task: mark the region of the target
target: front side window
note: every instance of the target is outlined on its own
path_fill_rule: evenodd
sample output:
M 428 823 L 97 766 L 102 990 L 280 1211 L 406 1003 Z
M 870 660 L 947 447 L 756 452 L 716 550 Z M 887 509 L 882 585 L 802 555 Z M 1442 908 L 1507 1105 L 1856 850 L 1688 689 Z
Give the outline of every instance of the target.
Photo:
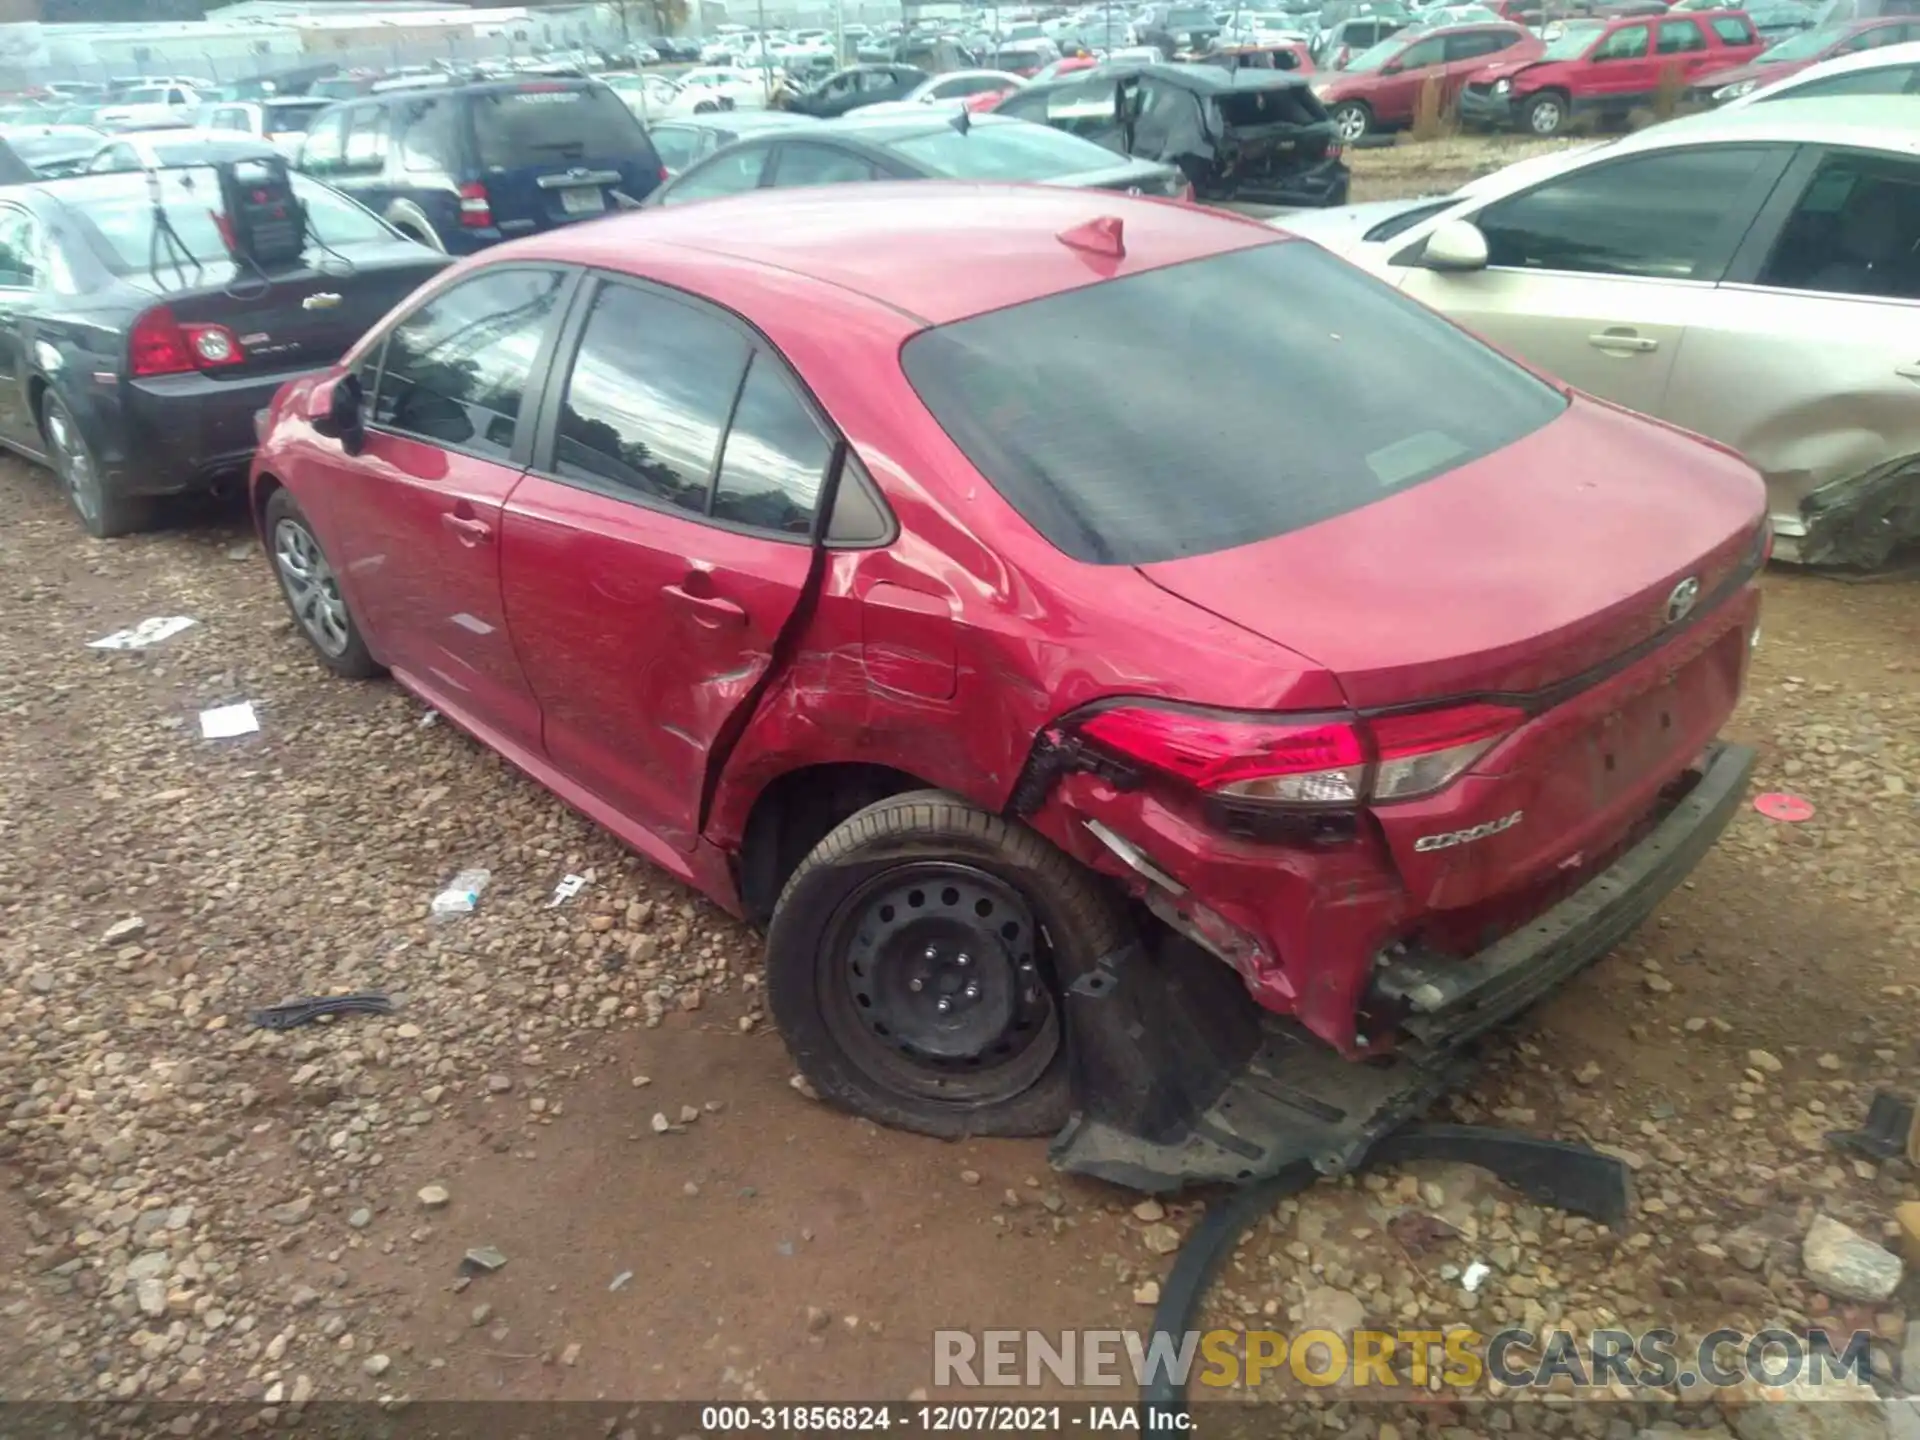
M 699 514 L 705 514 L 720 441 L 750 355 L 746 341 L 728 325 L 690 305 L 623 285 L 606 285 L 597 295 L 569 378 L 558 429 L 554 464 L 557 477 L 612 487 L 635 498 Z
M 1648 27 L 1641 25 L 1621 29 L 1608 36 L 1596 49 L 1591 57 L 1595 62 L 1614 61 L 1643 58 L 1649 54 L 1649 34 Z
M 1496 53 L 1512 46 L 1521 38 L 1518 33 L 1505 31 L 1476 31 L 1446 37 L 1446 60 L 1452 63 Z
M 30 289 L 37 285 L 39 278 L 37 225 L 29 214 L 22 210 L 0 209 L 0 289 Z
M 1920 231 L 1920 162 L 1843 154 L 1828 156 L 1807 186 L 1758 278 L 1758 284 L 1844 295 L 1920 300 L 1920 258 L 1912 240 Z
M 348 173 L 365 174 L 379 171 L 384 163 L 385 150 L 386 112 L 381 106 L 363 106 L 349 113 L 341 171 Z
M 1403 70 L 1422 68 L 1441 63 L 1444 57 L 1445 47 L 1444 40 L 1436 37 L 1418 42 L 1410 46 L 1402 53 L 1399 62 Z
M 1760 203 L 1755 183 L 1778 162 L 1771 147 L 1725 145 L 1694 150 L 1670 151 L 1590 167 L 1489 206 L 1474 219 L 1487 238 L 1490 265 L 1670 279 L 1718 280 L 1736 241 Z
M 1756 42 L 1756 35 L 1748 21 L 1738 17 L 1727 16 L 1714 19 L 1711 23 L 1716 34 L 1724 44 L 1732 46 L 1746 46 Z
M 528 268 L 502 268 L 483 272 L 433 297 L 394 327 L 386 344 L 385 361 L 372 411 L 374 425 L 502 462 L 509 461 L 522 402 L 530 386 L 537 354 L 555 314 L 565 278 L 560 272 Z
M 659 203 L 669 204 L 744 193 L 759 187 L 770 146 L 763 144 L 737 146 L 724 153 L 715 155 L 707 162 L 683 175 L 661 194 Z
M 774 185 L 781 187 L 800 187 L 869 181 L 876 178 L 873 166 L 863 159 L 825 146 L 790 142 L 781 148 L 774 174 Z
M 901 352 L 906 376 L 932 414 L 996 491 L 1056 548 L 1079 561 L 1103 564 L 1150 564 L 1263 541 L 1365 506 L 1503 448 L 1549 423 L 1567 408 L 1564 395 L 1437 316 L 1310 243 L 1279 241 L 1087 285 L 919 333 Z
M 345 115 L 336 113 L 321 120 L 310 129 L 301 147 L 300 156 L 300 168 L 316 174 L 330 173 L 337 169 L 344 154 Z

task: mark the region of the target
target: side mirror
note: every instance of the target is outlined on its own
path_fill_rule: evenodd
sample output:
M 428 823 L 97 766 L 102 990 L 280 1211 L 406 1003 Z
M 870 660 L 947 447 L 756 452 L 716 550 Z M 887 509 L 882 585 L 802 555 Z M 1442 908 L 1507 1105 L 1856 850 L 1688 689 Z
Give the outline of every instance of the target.
M 1422 257 L 1423 266 L 1431 270 L 1449 272 L 1466 272 L 1482 270 L 1489 264 L 1489 251 L 1484 233 L 1470 221 L 1458 219 L 1444 222 L 1429 235 Z
M 362 384 L 356 374 L 348 372 L 333 379 L 319 382 L 309 393 L 305 416 L 316 434 L 340 441 L 343 449 L 349 455 L 358 454 L 364 445 L 364 396 Z

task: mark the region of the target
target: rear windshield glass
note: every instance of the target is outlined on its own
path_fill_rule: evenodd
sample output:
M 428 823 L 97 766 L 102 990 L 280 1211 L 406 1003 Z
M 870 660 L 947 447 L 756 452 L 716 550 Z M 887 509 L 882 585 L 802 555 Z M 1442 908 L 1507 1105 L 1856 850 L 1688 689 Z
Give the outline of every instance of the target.
M 1498 450 L 1549 423 L 1567 407 L 1563 395 L 1486 346 L 1316 246 L 1297 241 L 1272 243 L 1077 289 L 920 333 L 902 351 L 906 375 L 939 423 L 998 492 L 1059 551 L 1089 563 L 1145 564 L 1214 552 L 1275 537 L 1367 505 Z
M 533 83 L 517 89 L 474 94 L 472 104 L 474 128 L 481 166 L 490 169 L 509 169 L 569 162 L 585 158 L 616 159 L 641 151 L 646 142 L 638 120 L 615 92 L 602 86 L 570 87 Z
M 1040 125 L 1012 123 L 1001 125 L 976 125 L 964 133 L 947 126 L 934 133 L 893 140 L 887 148 L 943 177 L 1015 180 L 1042 180 L 1107 168 L 1122 162 L 1120 157 L 1095 143 Z
M 187 265 L 186 254 L 202 264 L 227 262 L 228 254 L 211 211 L 219 205 L 217 181 L 213 170 L 184 169 L 157 172 L 166 220 L 178 244 L 155 240 L 154 209 L 146 175 L 79 181 L 60 194 L 69 207 L 85 216 L 106 242 L 104 258 L 115 274 L 145 273 L 157 262 L 164 274 L 170 272 L 176 260 Z M 295 174 L 291 179 L 296 196 L 306 205 L 311 229 L 328 245 L 336 247 L 394 239 L 392 232 L 369 212 L 319 183 Z

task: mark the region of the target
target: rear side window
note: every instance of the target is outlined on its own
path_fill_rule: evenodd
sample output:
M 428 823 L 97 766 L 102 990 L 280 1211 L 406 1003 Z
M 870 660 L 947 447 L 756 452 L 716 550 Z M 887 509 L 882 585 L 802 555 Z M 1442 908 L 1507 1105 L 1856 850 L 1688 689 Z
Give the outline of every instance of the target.
M 1728 16 L 1714 19 L 1711 23 L 1716 34 L 1722 42 L 1728 45 L 1741 46 L 1756 43 L 1756 36 L 1748 20 L 1742 17 Z
M 775 363 L 762 353 L 753 359 L 728 432 L 711 514 L 718 519 L 797 536 L 810 536 L 820 489 L 831 457 L 831 445 Z
M 395 143 L 404 169 L 412 173 L 438 173 L 457 166 L 459 162 L 458 129 L 459 106 L 452 97 L 441 95 L 411 101 L 392 107 Z
M 559 422 L 554 469 L 560 478 L 597 482 L 640 499 L 704 514 L 720 440 L 749 358 L 748 344 L 727 325 L 689 305 L 622 285 L 607 285 L 595 300 L 569 380 Z
M 1657 41 L 1657 52 L 1662 55 L 1684 53 L 1708 49 L 1706 37 L 1693 20 L 1663 21 L 1659 26 Z
M 1277 242 L 1084 287 L 921 333 L 903 348 L 903 369 L 925 404 L 972 463 L 1020 514 L 1063 553 L 1088 563 L 1145 564 L 1218 551 L 1283 535 L 1358 508 L 1499 450 L 1555 419 L 1567 405 L 1560 393 L 1456 328 L 1311 244 Z
M 611 159 L 644 152 L 647 144 L 643 130 L 630 109 L 612 90 L 602 86 L 570 87 L 533 83 L 516 89 L 478 92 L 470 98 L 479 164 L 490 171 L 565 164 L 585 158 Z

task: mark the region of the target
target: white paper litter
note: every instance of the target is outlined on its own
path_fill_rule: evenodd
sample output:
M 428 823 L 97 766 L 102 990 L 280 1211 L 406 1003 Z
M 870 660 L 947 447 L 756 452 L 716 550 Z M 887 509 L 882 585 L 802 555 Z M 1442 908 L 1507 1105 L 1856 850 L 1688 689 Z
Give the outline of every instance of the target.
M 588 884 L 584 876 L 569 873 L 557 884 L 547 908 L 556 908 L 579 893 Z
M 470 913 L 476 909 L 478 899 L 490 882 L 491 872 L 483 867 L 460 871 L 444 890 L 435 895 L 431 903 L 432 914 L 440 916 Z
M 89 648 L 113 650 L 142 649 L 165 640 L 198 623 L 194 618 L 183 616 L 149 617 L 130 628 L 117 631 L 89 643 Z
M 1476 1260 L 1468 1265 L 1461 1275 L 1462 1288 L 1470 1292 L 1477 1292 L 1481 1285 L 1491 1272 L 1490 1266 L 1484 1262 Z
M 203 738 L 213 739 L 230 738 L 258 732 L 260 726 L 250 701 L 236 704 L 212 708 L 200 712 L 200 722 Z

